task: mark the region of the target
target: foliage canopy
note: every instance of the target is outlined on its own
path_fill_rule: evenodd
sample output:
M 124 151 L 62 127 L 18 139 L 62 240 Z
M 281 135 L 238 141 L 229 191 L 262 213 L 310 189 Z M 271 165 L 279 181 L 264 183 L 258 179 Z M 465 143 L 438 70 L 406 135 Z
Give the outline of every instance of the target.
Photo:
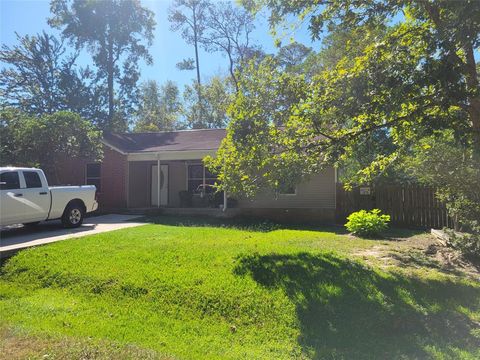
M 310 75 L 281 71 L 279 64 L 270 58 L 258 66 L 251 67 L 241 82 L 239 92 L 229 111 L 232 122 L 216 159 L 207 159 L 208 165 L 220 171 L 221 188 L 234 192 L 253 194 L 263 187 L 277 188 L 283 182 L 297 182 L 328 164 L 340 166 L 356 155 L 360 146 L 376 138 L 386 142 L 385 146 L 379 146 L 350 178 L 350 183 L 371 181 L 396 164 L 401 163 L 415 150 L 414 145 L 426 137 L 435 136 L 438 130 L 449 130 L 458 142 L 471 149 L 472 160 L 478 164 L 480 149 L 480 91 L 474 53 L 480 42 L 480 3 L 476 1 L 453 2 L 449 1 L 421 1 L 417 2 L 389 0 L 345 2 L 339 1 L 244 1 L 254 11 L 266 6 L 271 11 L 270 22 L 272 26 L 282 25 L 291 14 L 309 22 L 312 38 L 319 38 L 321 33 L 331 34 L 339 29 L 362 37 L 362 42 L 357 41 L 352 53 L 331 52 L 335 61 Z
M 142 59 L 150 65 L 153 61 L 148 49 L 153 40 L 153 32 L 156 25 L 153 12 L 142 6 L 139 0 L 122 1 L 118 0 L 88 1 L 76 0 L 51 0 L 51 10 L 52 16 L 49 20 L 49 24 L 62 31 L 62 35 L 78 48 L 86 48 L 92 55 L 95 64 L 99 70 L 98 75 L 105 81 L 108 94 L 108 123 L 102 124 L 102 128 L 124 130 L 126 129 L 125 117 L 117 110 L 118 115 L 114 106 L 120 107 L 123 112 L 131 111 L 132 103 L 135 99 L 134 93 L 139 76 L 138 62 Z
M 103 88 L 98 84 L 95 73 L 89 67 L 81 68 L 76 65 L 78 51 L 69 51 L 64 42 L 49 34 L 43 32 L 36 35 L 17 36 L 18 45 L 11 46 L 3 45 L 0 51 L 0 61 L 6 65 L 0 72 L 0 97 L 2 106 L 14 107 L 33 115 L 49 114 L 63 110 L 76 112 L 95 123 L 101 122 L 105 118 L 103 108 L 106 97 L 102 96 Z
M 98 160 L 102 157 L 101 134 L 88 120 L 83 119 L 77 114 L 63 111 L 39 117 L 26 115 L 15 109 L 5 109 L 0 112 L 0 138 L 2 139 L 0 157 L 3 164 L 7 165 L 12 164 L 18 166 L 35 166 L 43 168 L 47 173 L 53 177 L 53 183 L 57 181 L 57 169 L 60 161 L 71 158 L 84 158 Z

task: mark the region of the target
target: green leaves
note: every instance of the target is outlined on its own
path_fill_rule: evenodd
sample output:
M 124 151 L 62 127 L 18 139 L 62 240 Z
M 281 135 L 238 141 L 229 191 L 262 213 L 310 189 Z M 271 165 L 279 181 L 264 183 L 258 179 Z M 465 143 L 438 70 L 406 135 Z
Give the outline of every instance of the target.
M 184 126 L 195 129 L 216 128 L 224 128 L 228 122 L 227 113 L 227 109 L 232 99 L 233 85 L 229 78 L 214 76 L 206 83 L 199 85 L 196 82 L 191 85 L 186 85 L 183 94 L 183 102 L 182 113 L 184 122 Z M 198 98 L 198 93 L 201 93 L 201 99 Z
M 433 135 L 421 139 L 413 148 L 412 154 L 405 161 L 405 167 L 421 182 L 433 186 L 437 189 L 436 194 L 437 198 L 446 203 L 451 216 L 455 219 L 457 227 L 469 231 L 477 227 L 476 233 L 480 232 L 480 167 L 469 144 L 464 143 L 465 139 L 455 137 L 454 131 L 436 131 Z
M 69 51 L 64 42 L 49 34 L 44 32 L 31 36 L 17 36 L 18 44 L 13 46 L 3 45 L 0 51 L 0 60 L 5 66 L 0 72 L 0 99 L 2 106 L 12 106 L 32 115 L 50 114 L 59 111 L 66 110 L 76 112 L 95 123 L 99 122 L 104 116 L 103 109 L 104 103 L 101 94 L 102 88 L 89 68 L 80 68 L 75 64 L 78 54 L 75 50 Z
M 136 113 L 136 119 L 134 131 L 141 132 L 170 131 L 181 127 L 180 121 L 180 115 L 182 110 L 182 106 L 178 86 L 173 81 L 167 81 L 164 85 L 160 86 L 156 81 L 152 80 L 144 82 L 140 89 L 140 96 L 139 107 Z
M 39 166 L 54 173 L 59 160 L 75 158 L 91 159 L 93 161 L 100 159 L 102 154 L 101 141 L 102 132 L 98 130 L 88 121 L 83 119 L 77 114 L 69 112 L 60 112 L 40 117 L 32 117 L 11 109 L 1 111 L 0 134 L 7 147 L 2 145 L 0 156 L 3 164 L 35 166 Z
M 253 194 L 263 188 L 277 189 L 278 184 L 298 182 L 329 163 L 342 169 L 342 180 L 348 184 L 377 181 L 384 179 L 399 181 L 413 179 L 401 165 L 409 155 L 416 151 L 415 145 L 427 137 L 438 135 L 437 130 L 451 130 L 475 154 L 480 154 L 480 90 L 473 51 L 480 43 L 480 26 L 477 20 L 480 13 L 480 2 L 453 3 L 446 1 L 414 3 L 394 0 L 372 1 L 361 0 L 348 4 L 341 0 L 308 2 L 268 1 L 245 2 L 252 10 L 264 5 L 271 11 L 271 25 L 275 26 L 287 21 L 291 15 L 311 20 L 310 30 L 313 37 L 318 37 L 321 31 L 326 31 L 324 49 L 317 55 L 307 57 L 304 70 L 286 71 L 275 59 L 270 58 L 249 67 L 240 83 L 239 92 L 229 110 L 232 121 L 228 129 L 229 133 L 218 154 L 216 165 L 222 172 L 222 186 Z M 406 16 L 397 16 L 405 10 Z M 248 180 L 241 180 L 245 174 Z
M 275 60 L 270 57 L 259 64 L 250 64 L 241 82 L 241 90 L 236 96 L 228 111 L 228 115 L 232 120 L 228 127 L 228 133 L 219 150 L 216 159 L 208 159 L 207 164 L 220 172 L 220 187 L 231 193 L 243 193 L 251 196 L 264 187 L 278 190 L 279 184 L 293 185 L 296 178 L 310 172 L 317 161 L 309 161 L 314 158 L 307 155 L 313 152 L 308 150 L 309 138 L 302 135 L 311 132 L 311 126 L 305 123 L 300 108 L 308 111 L 308 88 L 302 75 L 290 73 L 282 73 Z
M 381 211 L 378 209 L 374 209 L 370 211 L 362 210 L 353 213 L 349 215 L 347 219 L 349 221 L 344 225 L 349 231 L 356 235 L 368 237 L 377 236 L 383 231 L 387 229 L 390 219 L 390 215 L 381 214 Z
M 131 112 L 135 98 L 136 84 L 140 75 L 138 67 L 139 60 L 143 59 L 148 64 L 152 64 L 153 59 L 148 50 L 153 40 L 153 33 L 155 26 L 154 13 L 141 5 L 139 0 L 124 1 L 114 0 L 92 1 L 70 0 L 51 0 L 51 10 L 52 16 L 49 20 L 49 24 L 62 31 L 62 36 L 67 39 L 78 48 L 85 48 L 91 53 L 94 63 L 99 70 L 97 74 L 105 83 L 109 95 L 104 94 L 108 101 L 109 108 L 107 121 L 101 125 L 103 129 L 125 131 L 128 127 L 126 115 Z

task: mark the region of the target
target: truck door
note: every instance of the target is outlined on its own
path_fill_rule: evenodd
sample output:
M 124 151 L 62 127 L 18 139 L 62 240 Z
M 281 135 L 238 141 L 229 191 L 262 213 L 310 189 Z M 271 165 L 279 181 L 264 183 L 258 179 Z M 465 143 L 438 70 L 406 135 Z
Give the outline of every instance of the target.
M 19 172 L 15 170 L 5 170 L 0 173 L 0 225 L 9 225 L 23 222 L 25 211 L 25 206 L 23 200 L 23 193 L 21 188 Z
M 25 202 L 25 222 L 44 221 L 48 216 L 51 201 L 48 186 L 42 183 L 42 179 L 38 171 L 23 170 L 22 172 L 25 182 L 25 187 L 22 191 Z

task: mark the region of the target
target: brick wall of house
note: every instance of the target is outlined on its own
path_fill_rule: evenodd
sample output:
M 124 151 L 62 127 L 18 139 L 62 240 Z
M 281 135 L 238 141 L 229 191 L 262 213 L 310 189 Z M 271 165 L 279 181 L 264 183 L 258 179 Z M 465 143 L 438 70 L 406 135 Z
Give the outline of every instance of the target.
M 99 194 L 99 205 L 100 209 L 105 209 L 126 208 L 126 200 L 127 174 L 128 164 L 126 156 L 105 146 L 103 147 L 104 156 L 101 165 L 101 191 Z M 70 159 L 66 158 L 59 162 L 57 169 L 57 175 L 48 173 L 46 174 L 48 180 L 51 185 L 82 185 L 86 184 L 86 164 L 94 162 L 84 159 Z
M 46 168 L 43 169 L 47 178 L 48 182 L 50 186 L 75 185 L 85 185 L 85 173 L 86 165 L 89 161 L 82 159 L 73 159 L 65 158 L 57 161 L 57 169 L 56 173 Z
M 99 200 L 101 208 L 107 209 L 118 208 L 127 208 L 126 195 L 127 183 L 128 165 L 127 156 L 120 153 L 105 146 L 104 149 L 104 157 L 101 166 L 101 183 L 102 189 Z

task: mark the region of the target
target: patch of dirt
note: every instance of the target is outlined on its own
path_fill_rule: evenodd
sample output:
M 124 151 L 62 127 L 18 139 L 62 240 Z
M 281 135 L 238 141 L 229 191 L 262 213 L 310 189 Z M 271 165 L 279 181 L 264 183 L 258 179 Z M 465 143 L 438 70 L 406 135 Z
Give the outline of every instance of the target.
M 355 256 L 360 256 L 368 263 L 375 265 L 379 265 L 385 268 L 396 266 L 404 268 L 428 268 L 437 270 L 446 273 L 471 277 L 480 281 L 480 266 L 471 262 L 463 257 L 459 251 L 443 245 L 438 242 L 434 237 L 426 233 L 425 234 L 417 235 L 406 238 L 388 238 L 389 241 L 354 253 Z
M 173 358 L 158 355 L 155 351 L 141 349 L 131 345 L 119 345 L 102 341 L 98 342 L 91 341 L 88 339 L 81 340 L 65 337 L 56 339 L 49 336 L 29 335 L 23 332 L 4 327 L 0 327 L 0 360 L 40 359 L 44 360 L 53 359 L 66 359 L 101 360 L 120 359 L 158 359 L 165 360 Z

